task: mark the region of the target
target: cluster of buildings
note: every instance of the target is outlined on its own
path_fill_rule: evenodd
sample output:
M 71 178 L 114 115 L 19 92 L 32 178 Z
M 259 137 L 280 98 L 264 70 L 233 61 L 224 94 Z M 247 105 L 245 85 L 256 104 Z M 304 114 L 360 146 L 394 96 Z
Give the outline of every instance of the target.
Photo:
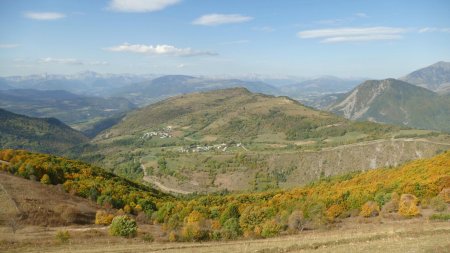
M 185 147 L 183 147 L 179 148 L 179 152 L 184 153 L 191 153 L 202 152 L 206 152 L 214 150 L 225 152 L 225 151 L 231 146 L 225 143 L 221 143 L 223 144 L 207 145 L 192 145 Z M 242 144 L 243 143 L 239 143 L 235 145 L 237 146 L 235 147 L 241 147 L 247 150 Z
M 145 132 L 141 138 L 142 139 L 150 139 L 154 137 L 158 137 L 162 139 L 166 138 L 170 138 L 172 137 L 171 133 L 172 129 L 172 126 L 167 126 L 167 127 L 161 130 L 153 131 L 149 132 Z

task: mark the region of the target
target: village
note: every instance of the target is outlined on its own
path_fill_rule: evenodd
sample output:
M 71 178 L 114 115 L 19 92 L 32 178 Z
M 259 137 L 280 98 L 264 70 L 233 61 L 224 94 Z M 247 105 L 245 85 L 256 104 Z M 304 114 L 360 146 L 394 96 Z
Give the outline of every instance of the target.
M 141 138 L 142 139 L 151 139 L 154 137 L 159 137 L 160 139 L 171 138 L 172 138 L 171 131 L 172 133 L 173 127 L 171 126 L 167 126 L 167 127 L 162 129 L 162 130 L 151 131 L 149 132 L 145 132 Z
M 215 150 L 217 151 L 226 152 L 228 148 L 230 148 L 234 146 L 239 148 L 239 147 L 247 151 L 249 150 L 241 143 L 238 143 L 234 145 L 232 144 L 220 143 L 222 144 L 208 145 L 194 145 L 194 144 L 184 147 L 179 148 L 178 152 L 185 153 L 189 153 L 206 152 Z

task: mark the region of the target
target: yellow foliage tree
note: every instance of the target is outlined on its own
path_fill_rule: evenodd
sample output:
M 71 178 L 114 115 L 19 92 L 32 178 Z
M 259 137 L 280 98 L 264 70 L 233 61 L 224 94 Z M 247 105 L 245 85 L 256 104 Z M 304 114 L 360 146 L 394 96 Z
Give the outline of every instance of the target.
M 96 214 L 95 224 L 102 225 L 107 225 L 111 224 L 112 221 L 115 216 L 112 214 L 105 212 L 107 211 L 102 210 L 98 210 L 96 213 Z
M 328 220 L 332 222 L 340 215 L 345 211 L 344 207 L 341 206 L 343 205 L 335 204 L 334 204 L 327 209 L 326 214 Z
M 51 182 L 50 177 L 46 174 L 44 174 L 40 180 L 41 183 L 44 184 L 51 184 Z
M 420 210 L 418 206 L 417 207 L 418 201 L 417 197 L 411 194 L 402 194 L 400 198 L 399 207 L 399 209 L 398 213 L 404 217 L 412 217 L 416 216 L 420 214 Z
M 379 215 L 380 211 L 380 209 L 377 203 L 373 201 L 369 201 L 365 203 L 361 208 L 360 216 L 368 218 L 369 217 L 374 217 Z

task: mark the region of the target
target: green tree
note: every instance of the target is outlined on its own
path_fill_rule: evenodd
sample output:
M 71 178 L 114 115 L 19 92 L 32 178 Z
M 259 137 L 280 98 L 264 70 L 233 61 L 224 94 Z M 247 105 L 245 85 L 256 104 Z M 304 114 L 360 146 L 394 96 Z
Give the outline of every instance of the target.
M 114 236 L 131 237 L 135 237 L 137 233 L 137 225 L 136 221 L 125 215 L 121 215 L 123 216 L 118 216 L 113 219 L 109 229 L 109 233 Z
M 47 184 L 47 185 L 51 184 L 51 182 L 50 177 L 46 174 L 44 174 L 41 179 L 40 182 L 43 184 Z

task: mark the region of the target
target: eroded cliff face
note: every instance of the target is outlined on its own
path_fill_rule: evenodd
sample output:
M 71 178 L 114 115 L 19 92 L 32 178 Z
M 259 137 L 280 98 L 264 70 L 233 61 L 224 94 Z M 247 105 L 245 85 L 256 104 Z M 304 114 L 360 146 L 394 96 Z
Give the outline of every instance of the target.
M 218 174 L 212 177 L 206 172 L 197 171 L 187 175 L 188 179 L 182 182 L 172 177 L 165 177 L 160 179 L 162 184 L 177 189 L 193 192 L 211 192 L 223 190 L 238 191 L 255 190 L 255 182 L 262 181 L 270 181 L 270 185 L 285 188 L 290 188 L 307 184 L 322 177 L 345 174 L 349 172 L 362 171 L 383 167 L 396 166 L 412 160 L 431 157 L 445 150 L 450 149 L 450 143 L 434 141 L 427 139 L 390 139 L 388 140 L 379 140 L 328 148 L 318 151 L 312 151 L 290 152 L 260 155 L 256 155 L 263 166 L 253 168 L 242 167 L 238 169 Z M 282 180 L 276 179 L 276 175 L 281 176 Z
M 449 144 L 434 142 L 428 140 L 406 139 L 394 139 L 392 140 L 383 140 L 332 148 L 316 152 L 308 152 L 298 153 L 297 167 L 285 183 L 280 186 L 291 187 L 300 184 L 304 184 L 323 176 L 329 176 L 341 174 L 354 171 L 363 171 L 383 167 L 396 166 L 412 160 L 431 157 L 442 151 L 450 148 Z M 286 162 L 288 157 L 279 157 Z

